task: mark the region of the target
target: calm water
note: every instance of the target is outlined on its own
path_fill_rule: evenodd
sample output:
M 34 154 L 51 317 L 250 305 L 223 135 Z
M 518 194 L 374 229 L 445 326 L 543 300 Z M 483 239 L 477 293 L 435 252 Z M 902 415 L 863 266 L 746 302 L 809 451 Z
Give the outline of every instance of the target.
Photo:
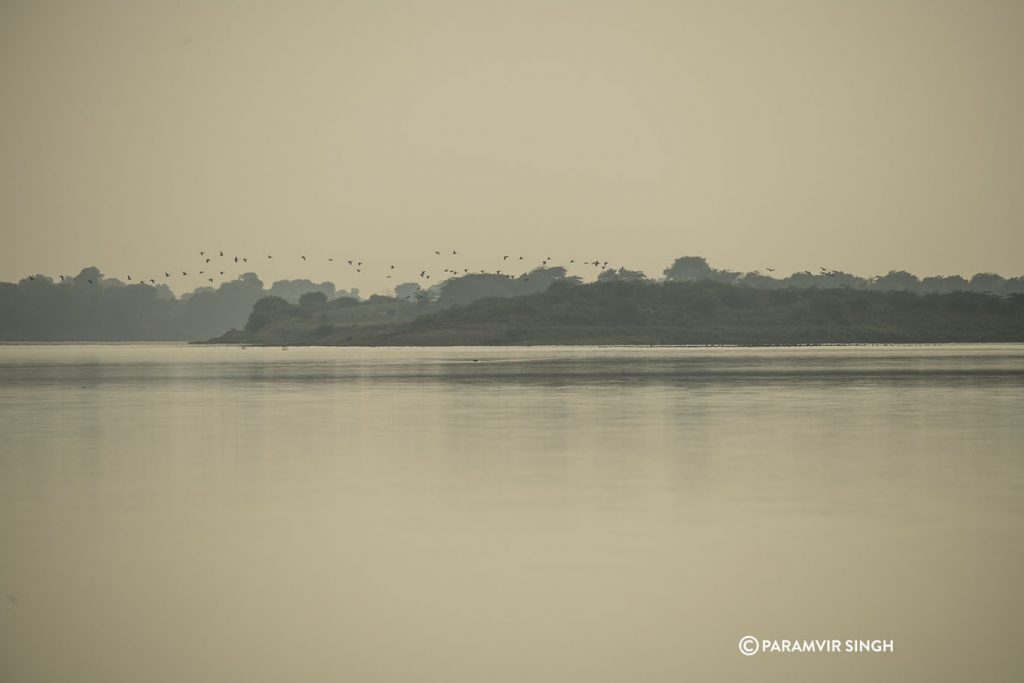
M 838 681 L 1024 681 L 1021 617 L 1024 607 L 1024 346 L 848 347 L 789 349 L 245 349 L 150 345 L 0 346 L 0 681 L 380 682 L 821 680 Z M 896 651 L 882 654 L 739 654 L 737 640 L 748 633 L 760 639 L 890 639 Z

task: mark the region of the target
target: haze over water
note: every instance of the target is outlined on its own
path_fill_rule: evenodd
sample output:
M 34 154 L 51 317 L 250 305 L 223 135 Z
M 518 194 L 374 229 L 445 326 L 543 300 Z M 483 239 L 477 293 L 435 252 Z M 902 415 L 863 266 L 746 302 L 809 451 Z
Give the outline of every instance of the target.
M 902 347 L 734 348 L 228 348 L 173 345 L 0 345 L 0 679 L 7 681 L 538 681 L 831 680 L 1018 681 L 1024 664 L 1019 642 L 1024 558 L 1024 345 Z M 739 654 L 736 641 L 747 634 L 768 639 L 892 639 L 892 654 Z

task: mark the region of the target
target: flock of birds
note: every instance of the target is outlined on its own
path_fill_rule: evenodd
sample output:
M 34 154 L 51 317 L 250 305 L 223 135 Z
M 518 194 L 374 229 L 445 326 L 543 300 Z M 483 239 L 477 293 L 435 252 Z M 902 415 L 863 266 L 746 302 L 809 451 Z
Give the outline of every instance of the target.
M 249 268 L 249 258 L 245 256 L 225 256 L 223 249 L 216 252 L 199 251 L 200 267 L 192 271 L 193 276 L 205 277 L 206 281 L 212 285 L 225 276 L 228 270 L 222 269 L 225 263 L 230 263 L 243 268 Z M 509 266 L 522 266 L 526 258 L 522 255 L 503 254 L 501 260 L 502 268 L 496 269 L 492 274 L 508 278 L 529 281 L 530 269 L 526 269 L 518 276 L 504 270 Z M 421 268 L 415 276 L 428 286 L 433 274 L 455 277 L 470 275 L 472 271 L 468 268 L 457 269 L 444 265 L 439 269 Z M 128 283 L 144 285 L 157 285 L 158 277 L 133 278 L 130 273 L 125 276 Z M 364 274 L 364 261 L 356 259 L 345 259 L 344 261 L 354 274 Z M 591 266 L 600 270 L 607 269 L 609 265 L 608 260 L 594 259 L 579 262 L 583 266 Z M 385 279 L 392 281 L 400 272 L 393 263 L 383 267 Z M 453 249 L 449 251 L 433 250 L 434 257 L 458 256 L 459 252 Z M 839 276 L 843 272 L 820 267 L 820 275 L 832 277 Z M 163 271 L 162 283 L 176 277 L 177 271 Z M 548 256 L 540 261 L 535 269 L 548 267 L 552 259 Z M 298 260 L 303 263 L 310 263 L 309 258 L 305 255 L 299 255 Z M 191 271 L 182 269 L 180 277 L 189 277 Z M 274 254 L 266 254 L 266 261 L 274 260 Z M 570 266 L 576 265 L 576 260 L 571 258 L 567 260 Z M 334 257 L 326 257 L 326 262 L 335 263 Z M 768 273 L 774 273 L 776 268 L 766 267 Z M 92 279 L 87 279 L 88 284 L 98 284 Z M 488 270 L 480 269 L 479 274 L 487 274 Z M 68 276 L 60 275 L 60 281 L 65 281 Z M 28 280 L 35 280 L 35 276 L 30 275 Z M 811 275 L 811 271 L 803 271 L 806 275 Z
M 219 281 L 223 282 L 228 269 L 233 270 L 228 263 L 244 269 L 251 269 L 249 257 L 243 256 L 226 256 L 222 249 L 215 252 L 199 251 L 200 266 L 192 270 L 180 269 L 181 277 L 197 276 L 204 277 L 208 283 L 215 284 Z M 441 263 L 441 268 L 421 268 L 415 276 L 426 285 L 432 279 L 432 275 L 457 277 L 471 274 L 471 270 L 464 267 L 460 270 Z M 529 282 L 529 270 L 525 270 L 518 276 L 505 271 L 508 265 L 517 264 L 522 266 L 526 258 L 522 255 L 504 254 L 501 259 L 503 267 L 492 273 L 510 279 L 521 279 Z M 178 270 L 170 271 L 163 271 L 163 277 L 134 277 L 130 274 L 126 274 L 127 283 L 150 286 L 163 283 L 177 277 Z M 364 261 L 356 259 L 344 259 L 340 263 L 347 264 L 351 273 L 364 274 Z M 385 279 L 390 280 L 395 279 L 401 272 L 394 263 L 383 266 Z M 601 269 L 608 267 L 608 260 L 595 259 L 590 261 L 582 261 L 581 264 Z M 433 250 L 434 257 L 459 256 L 458 250 L 453 249 L 449 251 Z M 550 256 L 541 260 L 537 268 L 547 268 L 552 260 Z M 310 259 L 304 254 L 297 257 L 300 263 L 310 263 Z M 272 254 L 266 254 L 266 261 L 272 261 L 276 257 Z M 335 257 L 326 257 L 326 263 L 335 263 Z M 487 270 L 479 269 L 479 274 L 489 274 Z M 575 259 L 567 259 L 570 265 L 576 264 Z M 92 279 L 87 279 L 88 284 L 98 284 Z M 68 276 L 60 275 L 60 281 L 65 281 Z M 30 275 L 29 280 L 35 280 L 35 276 Z

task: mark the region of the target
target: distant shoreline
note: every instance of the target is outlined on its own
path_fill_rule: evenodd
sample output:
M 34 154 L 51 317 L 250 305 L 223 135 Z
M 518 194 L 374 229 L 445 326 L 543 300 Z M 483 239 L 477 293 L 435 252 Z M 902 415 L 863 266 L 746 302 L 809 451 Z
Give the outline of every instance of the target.
M 207 342 L 261 346 L 668 346 L 738 346 L 761 347 L 862 344 L 1024 343 L 1024 295 L 998 296 L 965 292 L 923 295 L 901 292 L 870 292 L 846 289 L 765 290 L 706 281 L 670 283 L 618 282 L 587 284 L 555 283 L 542 292 L 523 296 L 483 298 L 463 306 L 433 307 L 418 314 L 392 300 L 336 308 L 328 303 L 303 307 L 272 299 L 258 301 L 244 330 L 234 330 Z M 398 309 L 406 319 L 386 321 Z

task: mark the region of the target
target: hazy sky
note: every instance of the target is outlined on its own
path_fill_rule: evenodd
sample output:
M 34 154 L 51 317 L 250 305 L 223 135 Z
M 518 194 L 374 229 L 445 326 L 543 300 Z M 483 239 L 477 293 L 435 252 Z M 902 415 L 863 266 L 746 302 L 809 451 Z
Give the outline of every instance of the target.
M 198 270 L 199 249 L 245 255 L 264 280 L 309 276 L 373 292 L 426 268 L 499 268 L 504 253 L 562 261 L 598 258 L 657 274 L 677 255 L 703 254 L 715 265 L 741 270 L 838 268 L 869 276 L 899 267 L 923 274 L 1024 273 L 1024 2 L 764 2 L 303 2 L 1 1 L 0 6 L 0 280 L 15 280 L 29 273 L 73 273 L 90 264 L 121 278 Z M 340 263 L 353 256 L 367 263 L 358 278 Z M 380 266 L 398 265 L 398 280 L 385 281 Z M 442 261 L 433 250 L 461 253 Z

